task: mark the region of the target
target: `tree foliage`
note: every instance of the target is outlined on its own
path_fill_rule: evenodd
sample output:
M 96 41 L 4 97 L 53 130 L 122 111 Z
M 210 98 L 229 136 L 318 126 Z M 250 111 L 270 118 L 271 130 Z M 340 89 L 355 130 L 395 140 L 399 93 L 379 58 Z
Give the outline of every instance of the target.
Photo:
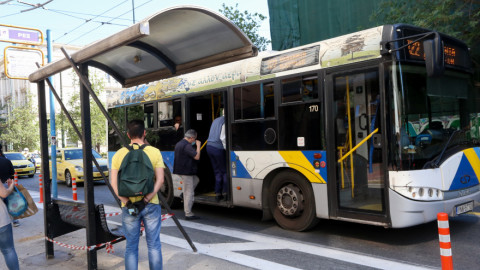
M 261 22 L 266 19 L 266 16 L 256 12 L 254 13 L 250 13 L 247 11 L 242 12 L 238 10 L 238 4 L 234 7 L 222 4 L 222 9 L 218 10 L 223 14 L 245 33 L 256 47 L 261 51 L 266 50 L 268 45 L 271 41 L 259 35 L 258 33 Z
M 32 96 L 28 94 L 26 96 L 26 100 L 23 106 L 15 107 L 11 112 L 3 128 L 2 135 L 2 139 L 8 144 L 12 143 L 14 151 L 20 151 L 28 147 L 31 151 L 39 149 L 39 131 L 38 116 L 37 118 L 38 112 L 33 105 Z
M 421 27 L 438 31 L 450 35 L 467 43 L 471 50 L 471 54 L 477 68 L 480 68 L 480 31 L 478 31 L 480 27 L 480 2 L 473 0 L 432 0 L 428 1 L 420 0 L 405 0 L 389 1 L 383 0 L 376 11 L 372 14 L 371 19 L 379 24 L 406 23 Z
M 107 123 L 105 118 L 95 102 L 90 97 L 90 107 L 91 129 L 92 145 L 96 148 L 97 152 L 100 152 L 100 145 L 106 145 L 106 128 Z M 79 130 L 82 131 L 81 119 L 81 115 L 80 92 L 75 90 L 67 104 L 65 104 L 69 111 L 69 113 Z M 80 141 L 80 139 L 68 120 L 63 111 L 57 114 L 57 123 L 58 121 L 57 129 L 64 130 L 68 135 L 70 141 Z M 99 75 L 97 72 L 90 72 L 89 77 L 93 91 L 99 96 L 103 93 L 105 82 Z M 73 85 L 79 88 L 79 82 L 76 76 L 73 76 L 74 80 Z

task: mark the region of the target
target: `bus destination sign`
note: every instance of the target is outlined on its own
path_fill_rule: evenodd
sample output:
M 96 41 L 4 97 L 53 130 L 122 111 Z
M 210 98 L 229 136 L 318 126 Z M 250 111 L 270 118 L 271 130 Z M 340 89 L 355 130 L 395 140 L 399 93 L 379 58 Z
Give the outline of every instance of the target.
M 457 66 L 467 68 L 469 67 L 468 62 L 468 55 L 465 49 L 455 45 L 444 42 L 443 44 L 444 56 L 444 60 L 445 64 L 452 66 Z M 411 43 L 411 44 L 407 46 L 406 55 L 406 60 L 412 60 L 425 61 L 425 55 L 423 46 L 423 42 L 417 41 L 412 43 L 413 39 L 412 41 L 407 39 L 407 43 Z

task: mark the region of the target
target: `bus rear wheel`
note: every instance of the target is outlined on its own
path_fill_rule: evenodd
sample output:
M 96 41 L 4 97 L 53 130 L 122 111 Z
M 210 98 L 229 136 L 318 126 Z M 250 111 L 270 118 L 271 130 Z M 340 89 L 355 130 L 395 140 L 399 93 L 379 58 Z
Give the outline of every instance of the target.
M 291 172 L 282 172 L 275 177 L 271 185 L 270 206 L 273 216 L 276 221 L 282 228 L 295 231 L 304 231 L 309 229 L 316 225 L 318 221 L 316 217 L 315 202 L 312 188 L 310 183 L 302 176 L 297 173 L 289 171 Z
M 165 168 L 164 178 L 164 182 L 161 188 L 158 193 L 162 195 L 165 199 L 165 200 L 169 207 L 171 207 L 173 203 L 174 198 L 173 185 L 172 177 L 170 172 L 166 169 Z M 165 209 L 165 207 L 160 199 L 160 203 Z

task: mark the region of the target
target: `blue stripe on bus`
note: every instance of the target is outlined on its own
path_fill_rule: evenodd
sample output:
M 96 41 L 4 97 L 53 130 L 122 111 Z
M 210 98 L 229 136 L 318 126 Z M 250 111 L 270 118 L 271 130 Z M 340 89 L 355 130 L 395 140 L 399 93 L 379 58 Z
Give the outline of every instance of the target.
M 230 151 L 230 159 L 232 163 L 231 167 L 232 171 L 232 177 L 241 178 L 246 178 L 250 179 L 252 178 L 250 174 L 249 174 L 244 166 L 240 160 L 238 160 L 236 155 L 234 151 Z M 233 168 L 232 164 L 235 164 L 235 168 Z
M 161 151 L 162 157 L 164 161 L 164 162 L 170 171 L 171 172 L 173 173 L 174 154 L 174 151 Z
M 325 182 L 328 182 L 327 177 L 326 155 L 326 151 L 301 151 L 304 156 L 305 156 L 312 166 L 314 166 L 314 161 L 319 161 L 321 165 L 320 168 L 316 168 L 314 169 L 319 170 L 319 173 Z M 321 154 L 321 158 L 317 159 L 314 158 L 314 154 Z M 323 167 L 321 166 L 324 165 Z
M 462 189 L 474 186 L 479 184 L 479 180 L 476 175 L 469 161 L 465 155 L 463 155 L 455 176 L 449 189 L 450 190 L 455 190 Z

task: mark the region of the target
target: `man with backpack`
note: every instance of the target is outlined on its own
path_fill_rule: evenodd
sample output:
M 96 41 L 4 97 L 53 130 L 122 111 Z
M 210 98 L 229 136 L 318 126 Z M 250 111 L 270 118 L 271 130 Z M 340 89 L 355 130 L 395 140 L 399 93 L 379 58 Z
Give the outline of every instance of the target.
M 145 143 L 146 132 L 143 120 L 131 120 L 128 124 L 128 130 L 127 134 L 131 141 L 130 147 L 124 147 L 117 151 L 112 160 L 111 177 L 111 183 L 112 187 L 122 203 L 122 220 L 123 230 L 126 238 L 125 263 L 125 269 L 138 269 L 138 250 L 141 222 L 144 224 L 148 249 L 149 265 L 150 269 L 162 269 L 162 258 L 160 237 L 161 221 L 161 208 L 157 194 L 164 182 L 164 165 L 160 150 Z

